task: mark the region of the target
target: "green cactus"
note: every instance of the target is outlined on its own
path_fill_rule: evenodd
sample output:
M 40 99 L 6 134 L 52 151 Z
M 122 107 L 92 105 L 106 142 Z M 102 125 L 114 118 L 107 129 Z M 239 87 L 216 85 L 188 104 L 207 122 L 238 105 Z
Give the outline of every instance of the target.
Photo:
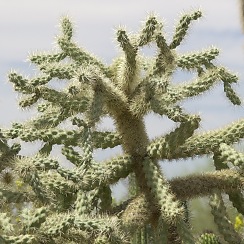
M 24 123 L 13 123 L 11 128 L 1 130 L 0 150 L 1 188 L 0 238 L 2 243 L 70 243 L 142 243 L 220 243 L 216 234 L 204 233 L 199 237 L 194 235 L 190 223 L 187 201 L 196 197 L 209 196 L 215 222 L 219 228 L 219 234 L 229 243 L 244 243 L 244 239 L 234 228 L 228 218 L 221 194 L 225 192 L 239 213 L 243 214 L 243 193 L 244 179 L 243 172 L 244 154 L 236 151 L 232 145 L 244 138 L 244 120 L 240 120 L 219 130 L 200 133 L 195 131 L 200 127 L 201 120 L 199 116 L 187 113 L 181 106 L 181 101 L 202 94 L 218 82 L 222 82 L 226 96 L 234 105 L 241 105 L 241 100 L 230 86 L 239 79 L 223 67 L 217 67 L 213 62 L 220 52 L 213 47 L 208 50 L 191 54 L 179 55 L 176 49 L 185 37 L 192 21 L 201 17 L 201 11 L 183 15 L 169 44 L 163 34 L 163 25 L 155 15 L 149 15 L 140 33 L 129 35 L 124 28 L 117 31 L 117 40 L 123 53 L 108 66 L 81 48 L 72 40 L 73 32 L 72 22 L 66 17 L 61 20 L 61 33 L 57 40 L 60 50 L 50 54 L 32 54 L 29 59 L 40 69 L 40 76 L 28 79 L 14 72 L 9 73 L 9 81 L 13 84 L 15 91 L 24 94 L 19 107 L 37 107 L 38 116 Z M 213 160 L 217 171 L 193 175 L 167 180 L 159 166 L 159 160 L 169 161 L 214 154 Z M 150 141 L 144 123 L 144 116 L 150 112 L 165 116 L 177 124 L 177 129 Z M 120 204 L 112 201 L 111 185 L 126 177 L 131 179 L 131 197 Z M 44 143 L 35 156 L 24 156 L 19 153 L 21 145 L 7 143 L 16 138 L 28 143 L 39 140 Z M 93 157 L 94 150 L 112 148 L 119 145 L 124 149 L 122 154 L 98 163 Z M 195 74 L 195 78 L 189 82 L 176 85 L 172 83 L 172 74 L 178 69 L 188 70 Z M 61 166 L 59 160 L 50 156 L 54 145 L 60 145 L 62 153 L 74 167 L 68 169 Z M 115 131 L 99 131 L 96 126 L 105 115 L 111 117 L 115 125 Z M 155 43 L 157 50 L 155 57 L 148 58 L 140 54 L 140 48 Z M 56 90 L 47 85 L 52 79 L 65 80 L 68 85 L 62 90 Z M 26 201 L 32 205 L 27 209 L 20 205 Z M 10 204 L 14 204 L 17 209 L 17 214 L 13 214 Z M 65 123 L 69 123 L 70 127 L 64 127 Z
M 220 244 L 220 242 L 216 236 L 215 234 L 211 233 L 205 233 L 201 235 L 198 241 L 199 244 Z

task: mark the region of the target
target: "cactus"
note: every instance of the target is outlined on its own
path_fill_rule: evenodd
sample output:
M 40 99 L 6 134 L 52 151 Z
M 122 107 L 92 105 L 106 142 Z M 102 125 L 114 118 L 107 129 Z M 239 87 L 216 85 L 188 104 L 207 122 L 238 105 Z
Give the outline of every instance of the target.
M 223 67 L 215 66 L 214 59 L 220 54 L 217 48 L 212 47 L 208 50 L 191 54 L 179 55 L 176 50 L 185 37 L 192 22 L 202 16 L 201 11 L 183 15 L 176 27 L 171 43 L 167 41 L 163 34 L 163 25 L 157 16 L 149 15 L 139 33 L 130 35 L 122 28 L 117 30 L 117 40 L 122 51 L 121 55 L 113 61 L 111 65 L 106 65 L 72 41 L 73 28 L 69 18 L 64 17 L 61 22 L 61 33 L 57 40 L 59 47 L 54 53 L 32 54 L 29 59 L 40 69 L 40 74 L 36 77 L 28 79 L 13 71 L 8 76 L 15 90 L 24 95 L 19 104 L 21 108 L 36 107 L 38 112 L 37 117 L 23 123 L 13 123 L 11 128 L 1 130 L 1 178 L 2 210 L 0 214 L 0 233 L 1 243 L 141 243 L 219 243 L 218 235 L 229 243 L 244 243 L 242 237 L 235 229 L 228 218 L 225 205 L 221 194 L 226 193 L 239 213 L 243 215 L 243 171 L 244 155 L 234 149 L 233 144 L 244 138 L 244 120 L 240 120 L 219 130 L 201 133 L 197 132 L 201 122 L 201 116 L 187 113 L 181 106 L 181 101 L 202 94 L 216 84 L 222 82 L 226 96 L 234 105 L 241 105 L 241 100 L 232 88 L 232 83 L 238 82 L 238 77 Z M 203 155 L 212 155 L 216 171 L 186 176 L 168 180 L 160 168 L 159 160 L 167 161 L 185 159 Z M 190 223 L 187 200 L 208 195 L 214 218 L 220 233 L 203 233 L 200 237 L 194 235 Z M 178 125 L 176 129 L 149 141 L 143 119 L 150 112 L 167 117 Z M 131 178 L 132 195 L 122 203 L 113 202 L 110 186 L 127 177 Z M 43 145 L 35 156 L 24 156 L 19 153 L 20 145 L 9 146 L 11 139 L 17 139 L 25 142 L 42 141 Z M 97 149 L 113 148 L 119 145 L 124 149 L 122 154 L 101 162 L 94 161 L 93 152 Z M 188 83 L 172 84 L 172 74 L 178 69 L 189 70 L 196 77 Z M 58 159 L 51 156 L 54 145 L 60 145 L 62 153 L 74 167 L 70 168 L 62 167 Z M 112 117 L 115 125 L 115 131 L 98 131 L 97 126 L 104 116 Z M 148 58 L 140 54 L 140 48 L 154 43 L 157 49 L 155 57 Z M 55 90 L 48 83 L 54 79 L 67 81 L 65 89 Z M 14 203 L 18 211 L 14 216 L 9 206 Z M 30 207 L 22 209 L 22 202 L 32 203 Z

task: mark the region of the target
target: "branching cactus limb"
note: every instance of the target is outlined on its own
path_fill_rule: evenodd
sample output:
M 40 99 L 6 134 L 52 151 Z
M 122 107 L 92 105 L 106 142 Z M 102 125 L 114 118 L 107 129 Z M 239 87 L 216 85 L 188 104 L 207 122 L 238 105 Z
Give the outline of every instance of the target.
M 218 236 L 206 233 L 199 237 L 192 234 L 188 210 L 184 204 L 191 199 L 204 196 L 212 196 L 211 204 L 217 224 L 221 227 L 221 218 L 225 219 L 224 204 L 220 197 L 220 193 L 227 193 L 239 213 L 243 214 L 243 192 L 244 178 L 243 174 L 244 156 L 232 148 L 232 144 L 244 138 L 244 121 L 240 120 L 219 130 L 200 133 L 195 132 L 200 127 L 201 119 L 198 115 L 188 113 L 181 105 L 182 101 L 204 93 L 218 83 L 223 83 L 223 89 L 228 99 L 235 105 L 240 105 L 241 100 L 232 88 L 232 83 L 238 82 L 238 77 L 223 67 L 217 67 L 213 62 L 220 52 L 214 46 L 205 51 L 189 54 L 178 55 L 177 48 L 185 37 L 192 21 L 201 17 L 201 11 L 182 16 L 170 43 L 164 36 L 162 23 L 155 15 L 150 15 L 137 35 L 127 33 L 125 29 L 119 28 L 116 37 L 122 52 L 121 56 L 114 60 L 111 65 L 106 65 L 88 52 L 81 48 L 72 40 L 73 30 L 72 24 L 66 16 L 61 22 L 61 34 L 56 40 L 60 48 L 55 53 L 33 54 L 30 59 L 40 70 L 40 76 L 28 79 L 15 72 L 9 73 L 9 79 L 15 90 L 23 95 L 19 105 L 23 108 L 37 107 L 38 116 L 24 123 L 13 123 L 11 128 L 2 130 L 0 148 L 2 153 L 0 159 L 3 179 L 11 179 L 11 172 L 20 178 L 18 187 L 10 180 L 8 187 L 1 185 L 0 193 L 3 199 L 0 217 L 0 236 L 4 243 L 70 243 L 132 243 L 137 244 L 156 243 L 218 243 Z M 160 168 L 159 160 L 168 161 L 186 158 L 214 154 L 215 172 L 207 172 L 168 180 Z M 178 125 L 174 130 L 150 141 L 144 122 L 144 116 L 151 112 L 167 117 Z M 121 204 L 113 203 L 111 185 L 126 177 L 135 177 L 130 181 L 135 190 L 130 198 Z M 44 143 L 35 156 L 24 156 L 19 153 L 20 145 L 8 146 L 8 141 L 14 139 L 27 142 L 40 141 Z M 119 146 L 124 150 L 122 154 L 98 163 L 93 157 L 94 150 L 112 148 Z M 190 82 L 175 85 L 172 81 L 172 74 L 179 69 L 188 70 L 195 75 Z M 231 226 L 231 223 L 225 221 L 226 233 L 220 232 L 229 243 L 244 242 Z M 62 155 L 74 166 L 68 169 L 61 166 L 58 158 L 50 157 L 55 145 L 60 145 Z M 98 126 L 103 116 L 109 116 L 114 120 L 115 131 L 99 131 Z M 149 58 L 141 55 L 141 48 L 154 43 L 157 50 L 155 57 Z M 54 79 L 67 81 L 67 86 L 59 91 L 50 87 L 49 82 Z M 15 204 L 18 210 L 17 215 L 12 214 L 9 204 Z M 21 208 L 21 201 L 31 202 L 31 208 Z M 227 164 L 232 164 L 234 168 L 228 168 Z M 70 125 L 68 128 L 64 126 L 67 121 Z M 12 171 L 7 171 L 10 166 Z
M 212 210 L 211 211 L 214 217 L 214 220 L 218 227 L 218 229 L 220 232 L 224 237 L 225 241 L 227 241 L 227 243 L 243 243 L 243 240 L 242 240 L 240 235 L 236 232 L 233 225 L 229 219 L 227 214 L 223 199 L 222 198 L 221 194 L 217 193 L 215 193 L 210 199 L 210 205 Z

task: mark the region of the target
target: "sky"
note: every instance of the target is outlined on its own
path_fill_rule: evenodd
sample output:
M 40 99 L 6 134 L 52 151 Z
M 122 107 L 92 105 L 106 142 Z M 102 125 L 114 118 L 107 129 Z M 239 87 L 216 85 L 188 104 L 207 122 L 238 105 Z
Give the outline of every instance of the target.
M 22 121 L 33 116 L 34 111 L 23 111 L 18 108 L 17 95 L 6 78 L 10 70 L 16 70 L 25 75 L 34 74 L 33 67 L 26 61 L 29 53 L 37 51 L 49 51 L 55 47 L 55 38 L 59 32 L 59 21 L 62 16 L 68 15 L 75 25 L 75 33 L 74 37 L 80 46 L 94 54 L 109 65 L 118 52 L 118 45 L 115 40 L 116 29 L 120 26 L 125 26 L 128 31 L 133 32 L 139 30 L 142 22 L 152 12 L 157 14 L 163 21 L 167 39 L 170 40 L 180 14 L 194 11 L 200 9 L 203 13 L 203 17 L 192 25 L 186 40 L 178 50 L 181 53 L 200 51 L 214 45 L 220 49 L 220 54 L 217 60 L 217 64 L 226 66 L 240 77 L 240 83 L 234 87 L 244 101 L 244 34 L 241 27 L 239 0 L 186 0 L 182 1 L 176 0 L 139 0 L 91 0 L 87 1 L 65 0 L 0 0 L 0 127 L 8 127 L 14 121 Z M 238 107 L 231 105 L 224 95 L 221 83 L 202 96 L 182 103 L 189 113 L 202 114 L 201 130 L 217 129 L 234 121 L 244 117 L 244 111 L 243 106 Z M 197 170 L 206 162 L 206 158 L 201 158 L 186 162 L 163 163 L 162 167 L 167 177 L 178 175 Z M 145 123 L 150 139 L 171 130 L 176 127 L 171 121 L 151 115 L 145 117 Z M 105 159 L 111 151 L 102 152 L 98 151 L 95 156 L 98 160 Z M 178 73 L 175 77 L 177 82 L 183 81 L 190 76 L 184 73 Z M 111 120 L 105 119 L 101 127 L 108 128 L 114 127 Z M 29 153 L 31 145 L 26 144 L 24 150 Z M 119 150 L 110 153 L 118 153 Z

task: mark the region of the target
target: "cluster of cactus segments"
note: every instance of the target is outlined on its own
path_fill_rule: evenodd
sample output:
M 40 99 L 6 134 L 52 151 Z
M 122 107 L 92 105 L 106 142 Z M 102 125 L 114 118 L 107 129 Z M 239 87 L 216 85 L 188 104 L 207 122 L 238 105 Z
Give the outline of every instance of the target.
M 0 220 L 0 243 L 13 244 L 49 244 L 108 243 L 161 244 L 167 243 L 204 244 L 230 243 L 244 243 L 243 237 L 228 217 L 226 201 L 230 201 L 241 217 L 244 213 L 243 177 L 244 154 L 236 150 L 232 145 L 244 139 L 244 118 L 217 130 L 202 132 L 197 130 L 201 124 L 200 116 L 186 111 L 182 106 L 183 101 L 203 94 L 218 83 L 222 88 L 228 100 L 235 105 L 241 105 L 241 100 L 232 88 L 239 78 L 222 66 L 217 66 L 214 61 L 219 53 L 218 49 L 213 47 L 203 51 L 187 54 L 179 54 L 177 48 L 184 39 L 192 22 L 200 18 L 201 11 L 181 16 L 171 40 L 166 40 L 162 23 L 156 15 L 149 15 L 138 34 L 129 34 L 123 27 L 117 30 L 116 36 L 121 52 L 120 56 L 114 59 L 110 65 L 105 64 L 72 41 L 73 27 L 68 17 L 64 17 L 61 22 L 61 31 L 57 39 L 58 48 L 51 53 L 33 54 L 28 58 L 40 71 L 35 77 L 27 78 L 13 71 L 9 73 L 9 79 L 15 91 L 22 95 L 19 103 L 19 107 L 36 109 L 38 115 L 22 123 L 14 123 L 8 128 L 2 128 L 0 132 L 0 201 L 1 205 Z M 193 158 L 205 155 L 212 156 L 215 171 L 167 179 L 159 164 L 173 160 Z M 208 197 L 212 215 L 218 230 L 214 232 L 205 232 L 197 236 L 191 226 L 189 200 L 203 196 Z M 175 129 L 150 140 L 143 120 L 150 112 L 165 117 L 176 123 Z M 128 177 L 131 191 L 127 199 L 119 203 L 113 199 L 111 185 L 116 184 L 119 180 Z M 122 153 L 103 161 L 98 161 L 93 158 L 95 150 L 114 148 L 121 145 Z M 40 149 L 31 156 L 21 155 L 22 142 L 41 142 Z M 177 83 L 173 81 L 174 75 L 177 70 L 185 70 L 193 73 L 190 81 Z M 51 155 L 57 144 L 61 149 L 61 153 L 73 167 L 63 167 L 59 159 Z M 114 121 L 115 130 L 101 130 L 99 125 L 104 117 L 109 117 Z M 149 45 L 154 46 L 156 50 L 153 58 L 142 54 L 143 48 Z M 52 85 L 52 80 L 65 82 L 63 89 L 55 89 Z M 228 199 L 222 197 L 227 194 Z

